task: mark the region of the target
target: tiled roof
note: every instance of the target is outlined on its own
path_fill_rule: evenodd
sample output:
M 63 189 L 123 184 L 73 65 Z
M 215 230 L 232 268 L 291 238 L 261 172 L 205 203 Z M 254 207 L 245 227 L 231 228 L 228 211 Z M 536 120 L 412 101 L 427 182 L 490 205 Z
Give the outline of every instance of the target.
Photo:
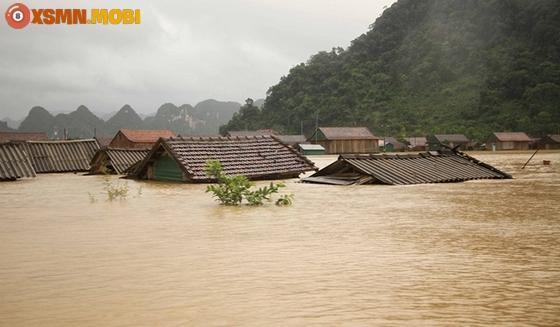
M 309 177 L 304 179 L 305 182 L 346 185 L 353 184 L 368 184 L 368 183 L 397 185 L 431 183 L 456 182 L 479 179 L 509 179 L 511 176 L 495 168 L 465 154 L 458 152 L 425 152 L 427 153 L 396 155 L 362 155 L 342 156 L 335 162 Z M 354 171 L 353 175 L 347 172 Z
M 39 141 L 48 140 L 48 137 L 46 133 L 42 132 L 35 133 L 27 132 L 0 132 L 0 143 L 2 142 L 17 141 Z
M 323 134 L 327 140 L 345 140 L 368 139 L 380 139 L 373 135 L 370 130 L 366 127 L 320 127 L 319 129 Z
M 176 134 L 169 130 L 139 130 L 125 129 L 121 129 L 120 132 L 129 140 L 133 142 L 140 143 L 154 143 L 160 138 L 165 138 L 174 137 Z
M 86 171 L 89 169 L 91 160 L 96 152 L 99 148 L 97 141 L 94 139 L 85 139 L 81 140 L 42 141 L 30 141 L 21 144 L 26 150 L 30 157 L 34 169 L 36 173 L 71 172 Z
M 97 151 L 91 162 L 90 172 L 95 173 L 100 172 L 100 165 L 110 165 L 117 174 L 125 174 L 126 170 L 136 163 L 144 159 L 145 157 L 150 151 L 149 149 L 128 149 L 106 148 L 102 148 Z
M 436 134 L 435 137 L 438 141 L 443 143 L 443 142 L 462 143 L 467 143 L 471 141 L 464 135 L 462 134 Z
M 529 142 L 532 140 L 531 139 L 526 133 L 522 132 L 496 132 L 492 134 L 494 134 L 497 140 L 504 142 Z
M 35 172 L 26 153 L 20 145 L 11 143 L 0 143 L 0 180 L 12 180 L 24 177 L 36 177 Z
M 161 148 L 165 149 L 175 159 L 190 181 L 199 182 L 206 182 L 210 180 L 205 174 L 204 170 L 207 160 L 220 160 L 224 173 L 231 176 L 243 175 L 251 179 L 272 179 L 276 176 L 286 176 L 291 175 L 296 176 L 306 171 L 317 170 L 313 163 L 293 149 L 271 136 L 248 136 L 246 137 L 196 137 L 182 138 L 160 139 L 152 149 L 150 153 L 133 173 L 138 176 L 142 177 L 151 159 L 158 154 Z

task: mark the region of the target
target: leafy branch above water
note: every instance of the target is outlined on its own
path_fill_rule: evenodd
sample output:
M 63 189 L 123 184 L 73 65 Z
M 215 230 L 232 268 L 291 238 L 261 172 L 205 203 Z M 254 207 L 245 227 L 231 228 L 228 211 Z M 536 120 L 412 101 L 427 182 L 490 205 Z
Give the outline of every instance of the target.
M 211 192 L 213 195 L 221 204 L 234 206 L 242 204 L 244 198 L 249 205 L 257 206 L 263 204 L 265 200 L 270 201 L 273 194 L 278 193 L 280 189 L 286 186 L 282 183 L 275 184 L 271 182 L 269 185 L 261 187 L 253 191 L 250 189 L 255 185 L 245 176 L 228 176 L 224 174 L 220 161 L 215 160 L 211 160 L 206 163 L 205 172 L 207 176 L 217 180 L 217 184 L 212 184 L 207 187 L 206 192 Z M 292 205 L 294 197 L 292 193 L 288 195 L 282 195 L 276 202 L 277 205 Z

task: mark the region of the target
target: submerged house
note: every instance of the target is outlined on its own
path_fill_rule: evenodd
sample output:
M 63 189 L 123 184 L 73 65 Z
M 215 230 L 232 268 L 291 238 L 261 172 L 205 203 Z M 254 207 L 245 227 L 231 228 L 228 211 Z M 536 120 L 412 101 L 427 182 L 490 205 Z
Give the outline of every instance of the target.
M 428 145 L 427 147 L 428 142 L 426 137 L 409 137 L 404 139 L 408 142 L 408 149 L 412 151 L 420 151 L 420 152 L 429 150 L 428 149 Z
M 389 152 L 401 152 L 406 150 L 407 146 L 403 143 L 397 140 L 396 138 L 392 137 L 385 137 L 383 140 L 384 143 L 383 148 L 384 146 L 384 151 Z
M 314 144 L 319 144 L 325 148 L 327 154 L 366 153 L 373 153 L 379 151 L 379 137 L 374 136 L 368 128 L 364 127 L 319 127 L 309 139 L 310 142 Z
M 435 134 L 429 136 L 427 140 L 428 144 L 430 150 L 439 150 L 442 144 L 447 146 L 451 148 L 455 148 L 459 150 L 467 150 L 469 145 L 471 141 L 463 134 Z
M 20 144 L 30 157 L 31 163 L 36 173 L 80 172 L 84 172 L 89 170 L 91 160 L 99 148 L 98 142 L 94 139 L 81 139 L 77 140 L 38 141 L 30 141 Z
M 537 143 L 538 148 L 543 149 L 560 149 L 560 134 L 550 134 L 540 139 Z
M 528 150 L 530 144 L 532 140 L 526 133 L 522 132 L 494 132 L 487 141 L 486 146 L 488 149 L 497 150 Z
M 43 132 L 0 132 L 0 143 L 15 141 L 13 142 L 30 141 L 44 141 L 48 140 L 47 134 Z
M 174 137 L 176 134 L 169 130 L 143 130 L 121 129 L 117 133 L 114 137 L 109 144 L 109 147 L 114 148 L 130 148 L 149 149 L 156 143 L 159 138 L 167 138 Z
M 309 144 L 305 143 L 303 144 L 299 144 L 295 147 L 299 152 L 305 155 L 324 155 L 325 153 L 325 148 L 322 146 L 318 144 Z
M 89 173 L 94 174 L 119 174 L 121 175 L 126 174 L 127 170 L 135 164 L 143 160 L 150 151 L 149 149 L 127 149 L 107 148 L 105 147 L 98 150 L 91 161 Z
M 12 181 L 21 178 L 27 177 L 31 178 L 36 176 L 35 171 L 27 154 L 19 144 L 9 143 L 0 143 L 0 181 Z
M 399 185 L 433 183 L 458 182 L 480 179 L 512 179 L 510 175 L 463 153 L 450 151 L 442 152 L 434 151 L 416 154 L 399 154 L 389 155 L 385 154 L 363 155 L 344 155 L 339 157 L 337 161 L 306 178 L 302 182 L 338 185 L 367 184 L 378 184 Z
M 153 147 L 148 155 L 128 174 L 140 179 L 186 182 L 213 182 L 205 173 L 204 169 L 208 160 L 217 160 L 221 162 L 225 174 L 230 176 L 243 175 L 253 180 L 294 178 L 307 171 L 318 170 L 312 162 L 292 148 L 286 145 L 273 136 L 248 136 L 244 137 L 197 137 L 160 139 Z

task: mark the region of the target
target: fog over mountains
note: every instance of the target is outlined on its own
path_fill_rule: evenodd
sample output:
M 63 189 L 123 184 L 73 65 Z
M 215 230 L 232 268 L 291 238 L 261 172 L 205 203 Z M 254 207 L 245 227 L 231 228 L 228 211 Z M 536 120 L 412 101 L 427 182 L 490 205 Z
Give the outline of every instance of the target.
M 142 118 L 128 103 L 106 120 L 100 118 L 84 105 L 79 106 L 76 110 L 69 113 L 52 114 L 43 107 L 38 106 L 32 107 L 26 118 L 22 121 L 17 130 L 24 132 L 45 132 L 52 138 L 63 138 L 65 131 L 69 138 L 89 138 L 95 135 L 99 137 L 112 137 L 120 128 L 143 129 L 169 129 L 179 134 L 186 135 L 200 135 L 217 134 L 220 126 L 228 122 L 239 109 L 241 104 L 234 102 L 226 102 L 209 99 L 195 105 L 185 104 L 178 106 L 171 103 L 166 103 L 160 106 L 155 114 Z M 5 121 L 0 121 L 0 131 L 8 131 L 12 130 Z M 14 121 L 9 124 L 13 125 Z

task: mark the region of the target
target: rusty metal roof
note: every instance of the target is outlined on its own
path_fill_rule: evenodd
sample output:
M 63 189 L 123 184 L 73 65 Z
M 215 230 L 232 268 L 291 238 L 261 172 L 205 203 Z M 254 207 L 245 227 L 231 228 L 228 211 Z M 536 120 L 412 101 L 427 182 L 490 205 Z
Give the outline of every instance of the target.
M 35 177 L 36 175 L 30 160 L 23 148 L 20 145 L 11 143 L 0 143 L 0 180 L 13 180 L 24 177 Z
M 91 162 L 90 173 L 98 173 L 101 165 L 107 166 L 111 166 L 115 173 L 120 174 L 125 174 L 126 170 L 136 163 L 144 159 L 145 157 L 150 151 L 149 149 L 130 149 L 108 148 L 102 148 L 97 151 Z
M 119 132 L 123 134 L 127 139 L 133 142 L 140 143 L 154 143 L 161 137 L 165 138 L 174 137 L 176 134 L 169 130 L 139 130 L 125 129 L 121 129 Z
M 302 180 L 306 182 L 332 184 L 383 184 L 398 185 L 432 183 L 459 182 L 480 179 L 510 179 L 510 175 L 463 153 L 451 151 L 447 152 L 430 152 L 414 154 L 392 155 L 379 154 L 367 155 L 352 155 L 340 156 L 337 161 L 326 167 L 308 178 Z
M 496 133 L 492 133 L 495 135 L 496 139 L 502 142 L 529 142 L 532 140 L 526 133 L 522 132 L 494 132 Z
M 48 137 L 46 133 L 42 132 L 0 132 L 0 143 L 4 142 L 15 141 L 39 141 L 48 140 Z
M 31 162 L 36 173 L 72 172 L 85 171 L 89 170 L 91 160 L 99 147 L 98 142 L 94 139 L 84 139 L 80 140 L 39 141 L 29 141 L 21 144 L 30 156 Z
M 375 136 L 371 132 L 367 127 L 319 127 L 319 132 L 320 130 L 327 140 L 349 140 L 368 139 L 375 140 L 380 138 Z M 312 136 L 310 139 L 314 138 Z
M 211 180 L 205 174 L 204 170 L 207 160 L 217 160 L 221 162 L 225 174 L 230 176 L 243 175 L 251 179 L 258 179 L 275 178 L 274 176 L 298 175 L 306 171 L 317 170 L 313 163 L 304 156 L 272 136 L 248 136 L 244 137 L 197 137 L 160 139 L 152 149 L 150 153 L 132 174 L 142 177 L 153 158 L 161 154 L 163 150 L 169 153 L 176 161 L 191 181 L 196 182 L 206 182 Z

